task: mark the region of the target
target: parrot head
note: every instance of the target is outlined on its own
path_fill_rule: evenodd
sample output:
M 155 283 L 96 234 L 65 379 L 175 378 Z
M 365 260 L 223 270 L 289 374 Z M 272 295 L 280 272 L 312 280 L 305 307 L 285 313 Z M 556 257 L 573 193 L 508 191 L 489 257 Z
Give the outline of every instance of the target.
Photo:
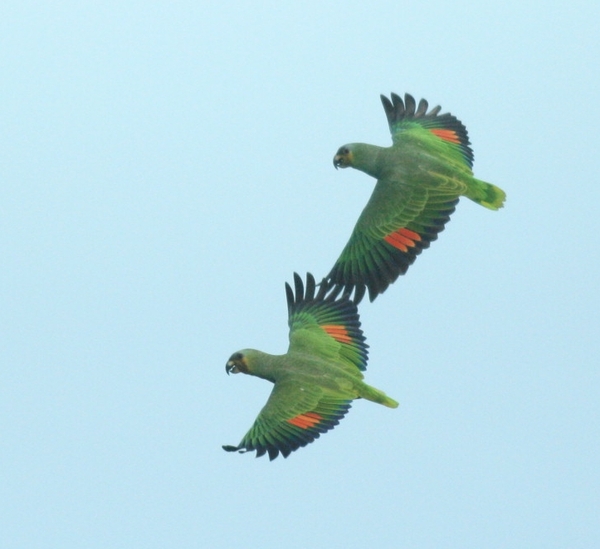
M 336 169 L 341 168 L 345 168 L 353 165 L 353 158 L 352 145 L 345 145 L 340 147 L 335 155 L 333 160 L 333 164 Z
M 229 376 L 230 373 L 238 374 L 236 373 L 248 373 L 248 366 L 246 358 L 244 352 L 235 352 L 229 359 L 226 364 L 226 372 Z

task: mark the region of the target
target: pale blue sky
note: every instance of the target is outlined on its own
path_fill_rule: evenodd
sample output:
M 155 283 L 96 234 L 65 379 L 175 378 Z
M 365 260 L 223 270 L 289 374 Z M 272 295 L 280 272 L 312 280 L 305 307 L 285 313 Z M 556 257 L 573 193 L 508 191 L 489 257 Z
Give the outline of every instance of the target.
M 600 545 L 599 213 L 598 150 L 600 69 L 599 4 L 593 1 L 546 5 L 535 2 L 306 2 L 290 5 L 274 2 L 6 2 L 0 8 L 0 312 L 0 548 L 367 548 L 592 548 Z M 333 170 L 332 157 L 339 146 L 350 141 L 390 143 L 379 93 L 409 92 L 455 114 L 467 126 L 475 152 L 475 175 L 503 187 L 508 196 L 505 209 L 494 213 L 463 199 L 439 240 L 378 301 L 360 305 L 363 327 L 371 348 L 367 380 L 402 403 L 396 411 L 359 400 L 337 428 L 284 461 L 224 453 L 221 444 L 238 444 L 268 396 L 270 384 L 244 376 L 225 376 L 228 355 L 247 346 L 278 354 L 288 347 L 284 285 L 295 271 L 323 276 L 335 261 L 372 189 L 372 180 L 359 172 Z

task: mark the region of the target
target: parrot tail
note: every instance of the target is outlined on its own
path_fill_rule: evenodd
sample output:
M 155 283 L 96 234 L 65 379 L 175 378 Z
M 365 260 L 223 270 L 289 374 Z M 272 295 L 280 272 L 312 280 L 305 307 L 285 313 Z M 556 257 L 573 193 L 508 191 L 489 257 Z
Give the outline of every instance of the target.
M 360 393 L 360 397 L 364 398 L 367 400 L 378 403 L 391 408 L 397 408 L 399 405 L 399 403 L 393 399 L 389 397 L 383 392 L 361 381 Z
M 490 209 L 497 210 L 503 206 L 507 194 L 501 189 L 494 185 L 478 179 L 473 178 L 469 185 L 465 195 L 475 202 Z

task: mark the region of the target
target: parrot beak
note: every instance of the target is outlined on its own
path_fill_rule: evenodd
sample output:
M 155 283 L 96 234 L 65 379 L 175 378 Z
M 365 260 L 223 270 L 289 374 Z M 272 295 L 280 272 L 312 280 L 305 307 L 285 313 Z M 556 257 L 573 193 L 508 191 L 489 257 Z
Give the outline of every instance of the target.
M 229 359 L 226 364 L 226 372 L 228 375 L 231 373 L 235 374 L 240 373 L 248 373 L 248 369 L 247 365 L 246 360 L 243 353 L 237 352 L 232 355 Z
M 336 169 L 341 168 L 346 168 L 352 165 L 352 153 L 348 146 L 343 146 L 338 150 L 333 159 L 333 164 Z
M 228 376 L 230 373 L 234 373 L 234 374 L 239 372 L 234 361 L 230 360 L 226 363 L 226 372 Z

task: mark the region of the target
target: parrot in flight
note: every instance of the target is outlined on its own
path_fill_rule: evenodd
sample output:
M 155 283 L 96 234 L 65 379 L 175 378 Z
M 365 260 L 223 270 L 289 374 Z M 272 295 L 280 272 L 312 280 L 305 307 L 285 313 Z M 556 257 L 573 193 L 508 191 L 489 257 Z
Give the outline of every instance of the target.
M 341 290 L 321 282 L 317 293 L 314 277 L 308 272 L 305 287 L 300 276 L 294 272 L 295 293 L 289 284 L 285 284 L 288 308 L 289 348 L 285 355 L 272 355 L 251 348 L 235 352 L 226 363 L 226 373 L 242 373 L 266 379 L 274 384 L 271 394 L 252 426 L 237 446 L 225 445 L 223 449 L 230 452 L 256 451 L 256 458 L 268 454 L 271 461 L 281 453 L 286 459 L 293 451 L 312 442 L 322 434 L 334 428 L 348 411 L 354 399 L 363 398 L 393 408 L 398 406 L 397 402 L 363 381 L 363 372 L 366 368 L 368 353 L 356 305 L 349 297 L 349 291 L 340 295 Z
M 350 291 L 354 290 L 354 302 L 359 304 L 368 288 L 370 302 L 386 290 L 400 274 L 404 274 L 422 250 L 428 247 L 449 220 L 461 196 L 465 196 L 479 204 L 493 210 L 501 209 L 506 195 L 499 187 L 475 178 L 472 171 L 473 154 L 465 126 L 452 114 L 439 114 L 441 107 L 437 106 L 428 112 L 428 102 L 422 98 L 418 105 L 410 94 L 405 94 L 404 100 L 392 92 L 391 99 L 381 96 L 392 137 L 392 146 L 384 147 L 361 143 L 352 143 L 340 147 L 332 160 L 336 168 L 353 167 L 377 179 L 373 193 L 358 220 L 348 242 L 327 277 L 328 282 Z

